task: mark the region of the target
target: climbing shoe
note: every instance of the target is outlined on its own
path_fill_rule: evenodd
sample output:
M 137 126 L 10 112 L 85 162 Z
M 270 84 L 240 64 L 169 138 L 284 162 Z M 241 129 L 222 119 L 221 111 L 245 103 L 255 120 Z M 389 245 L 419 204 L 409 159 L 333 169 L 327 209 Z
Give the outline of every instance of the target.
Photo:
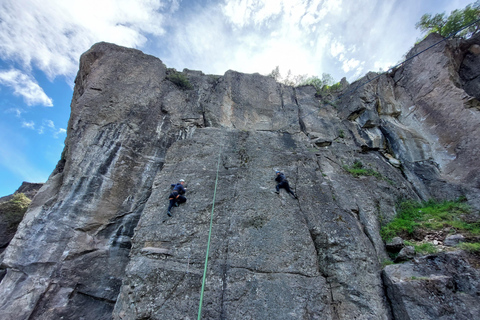
M 180 206 L 179 205 L 176 201 L 175 206 L 176 207 Z
M 172 216 L 170 212 L 171 211 L 167 211 L 167 214 L 170 218 Z
M 279 191 L 275 191 L 276 195 L 277 194 L 281 193 Z

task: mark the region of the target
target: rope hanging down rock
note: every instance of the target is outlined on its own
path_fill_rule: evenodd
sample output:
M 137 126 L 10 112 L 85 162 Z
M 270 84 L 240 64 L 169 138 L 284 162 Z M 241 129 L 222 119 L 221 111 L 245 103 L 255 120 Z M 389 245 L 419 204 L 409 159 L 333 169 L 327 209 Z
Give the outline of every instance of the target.
M 204 292 L 206 276 L 208 261 L 209 252 L 211 237 L 213 220 L 213 216 L 215 205 L 216 192 L 217 188 L 219 169 L 220 161 L 221 159 L 222 149 L 220 149 L 217 165 L 215 184 L 213 199 L 212 204 L 212 209 L 210 217 L 210 222 L 206 253 L 205 260 L 203 276 L 202 281 L 202 286 L 200 295 L 200 299 L 197 319 L 200 320 L 201 318 L 202 305 L 203 301 Z

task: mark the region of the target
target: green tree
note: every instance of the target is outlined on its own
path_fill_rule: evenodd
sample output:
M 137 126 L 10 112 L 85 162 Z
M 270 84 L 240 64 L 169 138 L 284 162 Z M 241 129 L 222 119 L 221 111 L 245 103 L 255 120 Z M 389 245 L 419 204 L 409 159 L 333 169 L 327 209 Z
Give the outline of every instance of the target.
M 311 85 L 314 86 L 318 94 L 329 92 L 337 90 L 340 86 L 340 84 L 339 83 L 333 84 L 335 83 L 334 79 L 331 75 L 327 73 L 323 73 L 321 78 L 317 77 L 319 76 L 314 76 L 303 80 L 302 82 L 297 84 L 297 86 L 307 85 Z
M 436 15 L 429 14 L 425 14 L 421 17 L 420 21 L 416 23 L 415 27 L 427 35 L 431 33 L 438 33 L 443 36 L 446 37 L 468 25 L 474 23 L 474 24 L 461 32 L 456 34 L 457 37 L 470 37 L 475 34 L 480 30 L 480 22 L 473 23 L 480 18 L 480 1 L 476 1 L 475 3 L 467 5 L 464 9 L 457 9 L 451 12 L 449 16 L 444 13 L 434 14 Z

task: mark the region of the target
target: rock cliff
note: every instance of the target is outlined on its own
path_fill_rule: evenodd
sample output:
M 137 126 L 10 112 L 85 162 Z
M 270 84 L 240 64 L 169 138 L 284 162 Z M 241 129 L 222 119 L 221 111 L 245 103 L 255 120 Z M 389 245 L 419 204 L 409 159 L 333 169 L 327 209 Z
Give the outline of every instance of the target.
M 3 266 L 7 271 L 0 284 L 0 319 L 146 319 L 193 319 L 197 315 L 211 212 L 214 204 L 212 235 L 203 306 L 203 319 L 475 319 L 479 313 L 480 272 L 459 252 L 433 256 L 381 269 L 387 255 L 379 232 L 380 226 L 394 217 L 399 199 L 453 199 L 462 195 L 478 211 L 480 203 L 479 133 L 480 129 L 478 48 L 479 38 L 467 41 L 443 42 L 399 68 L 353 91 L 359 82 L 346 87 L 333 105 L 316 96 L 314 87 L 287 87 L 266 76 L 228 71 L 222 76 L 206 75 L 198 71 L 168 69 L 160 60 L 136 50 L 99 42 L 82 55 L 74 91 L 64 151 L 55 171 L 34 199 L 4 257 Z M 181 179 L 186 179 L 188 202 L 172 209 L 173 218 L 166 215 L 170 185 Z M 285 172 L 298 200 L 283 191 L 273 194 L 275 169 Z M 358 162 L 378 173 L 374 176 L 354 177 L 344 168 Z M 413 48 L 410 56 L 440 40 L 434 34 Z M 377 75 L 369 73 L 363 81 Z M 417 300 L 417 295 L 431 295 Z

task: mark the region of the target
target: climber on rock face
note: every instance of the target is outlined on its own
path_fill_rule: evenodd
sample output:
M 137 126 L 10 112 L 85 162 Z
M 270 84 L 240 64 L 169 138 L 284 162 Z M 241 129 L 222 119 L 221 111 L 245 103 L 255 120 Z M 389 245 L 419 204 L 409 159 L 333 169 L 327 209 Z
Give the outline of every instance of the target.
M 183 179 L 181 179 L 178 184 L 174 184 L 170 185 L 173 187 L 172 193 L 169 196 L 169 202 L 170 200 L 169 206 L 167 210 L 167 215 L 171 217 L 171 210 L 173 206 L 177 206 L 182 203 L 184 203 L 188 200 L 182 195 L 186 193 L 186 188 L 183 187 L 184 183 L 185 183 Z
M 171 184 L 171 187 L 173 187 L 173 191 L 176 191 L 181 195 L 185 194 L 186 190 L 185 186 L 184 188 L 185 181 L 182 179 L 181 178 L 177 184 Z
M 276 175 L 275 179 L 278 183 L 276 186 L 276 193 L 279 194 L 280 192 L 280 188 L 283 188 L 294 197 L 297 199 L 298 199 L 294 192 L 291 190 L 289 185 L 288 181 L 283 173 L 279 171 L 276 171 Z

